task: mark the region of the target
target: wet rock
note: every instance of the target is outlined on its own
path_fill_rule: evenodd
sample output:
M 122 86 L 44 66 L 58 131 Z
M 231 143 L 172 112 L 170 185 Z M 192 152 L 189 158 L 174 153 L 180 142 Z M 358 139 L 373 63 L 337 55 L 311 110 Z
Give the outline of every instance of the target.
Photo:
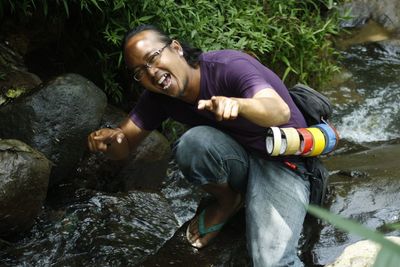
M 343 15 L 346 11 L 351 10 L 351 15 L 349 19 L 345 20 L 343 20 L 340 24 L 341 27 L 346 28 L 352 28 L 359 27 L 365 24 L 371 16 L 372 11 L 372 7 L 366 3 L 365 2 L 367 1 L 359 1 L 355 0 L 355 1 L 348 2 L 344 4 L 341 8 Z
M 194 266 L 198 267 L 217 266 L 251 266 L 251 262 L 247 252 L 245 232 L 245 213 L 243 208 L 236 215 L 231 218 L 211 244 L 199 250 L 190 246 L 186 238 L 186 229 L 189 222 L 184 224 L 175 234 L 156 254 L 149 257 L 142 263 L 138 266 L 144 267 L 163 266 L 169 265 L 174 266 Z M 201 211 L 210 199 L 203 199 L 197 211 Z
M 167 174 L 166 178 L 163 182 L 161 192 L 168 200 L 171 204 L 171 208 L 174 212 L 175 216 L 178 220 L 179 226 L 181 226 L 192 218 L 195 214 L 201 200 L 207 196 L 207 193 L 198 186 L 191 183 L 187 180 L 179 169 L 175 161 L 173 159 L 169 165 Z
M 368 148 L 361 151 L 357 151 L 343 155 L 339 155 L 325 158 L 324 162 L 330 171 L 340 171 L 346 173 L 357 170 L 360 173 L 369 173 L 371 180 L 378 177 L 392 178 L 396 181 L 395 177 L 400 177 L 400 170 L 398 167 L 398 163 L 395 159 L 397 155 L 400 155 L 400 144 L 397 143 L 393 144 L 381 144 L 377 143 L 377 145 Z
M 131 155 L 128 159 L 120 161 L 115 161 L 107 159 L 102 153 L 92 154 L 94 153 L 87 153 L 78 166 L 79 174 L 78 182 L 82 183 L 82 186 L 109 192 L 115 192 L 119 191 L 126 192 L 130 190 L 159 190 L 163 181 L 165 180 L 167 169 L 171 154 L 170 144 L 163 135 L 157 131 L 153 131 L 139 146 Z M 117 127 L 120 121 L 126 118 L 127 114 L 119 109 L 109 105 L 106 110 L 99 128 L 108 126 Z
M 351 10 L 350 19 L 342 22 L 342 26 L 351 27 L 357 27 L 362 25 L 366 23 L 368 19 L 372 19 L 382 25 L 389 30 L 396 30 L 400 29 L 400 3 L 396 0 L 352 0 L 344 4 L 342 8 L 344 10 Z
M 46 197 L 50 171 L 50 162 L 46 159 L 44 155 L 18 140 L 0 140 L 0 232 L 0 236 L 5 237 L 9 237 L 27 230 L 31 227 L 40 211 Z
M 330 264 L 326 265 L 326 267 L 373 267 L 376 256 L 381 246 L 371 241 L 367 240 L 363 240 L 349 246 L 345 248 L 344 252 L 340 256 L 340 257 Z M 400 237 L 386 237 L 390 240 L 400 245 Z
M 136 151 L 128 161 L 128 162 L 120 171 L 116 178 L 125 182 L 123 186 L 125 190 L 138 189 L 159 189 L 165 177 L 167 168 L 171 153 L 169 144 L 165 137 L 156 131 L 153 131 L 141 144 Z
M 39 85 L 41 82 L 40 78 L 36 75 L 27 71 L 22 56 L 10 48 L 4 43 L 0 43 L 0 106 L 22 95 L 28 93 L 32 89 Z
M 330 201 L 326 207 L 332 212 L 346 218 L 352 219 L 371 229 L 380 229 L 387 224 L 398 222 L 400 218 L 400 171 L 395 156 L 400 154 L 400 144 L 387 144 L 372 147 L 368 150 L 344 155 L 338 155 L 329 157 L 324 160 L 325 164 L 332 174 L 330 180 L 329 187 L 334 194 L 330 196 Z M 361 237 L 356 236 L 340 230 L 323 221 L 319 238 L 314 245 L 312 251 L 315 264 L 324 265 L 332 262 L 342 253 L 345 248 L 351 244 L 361 240 Z M 368 173 L 368 176 L 349 178 L 348 174 L 352 172 L 356 174 Z M 386 232 L 387 235 L 398 235 L 398 231 L 391 230 Z
M 12 249 L 0 251 L 1 262 L 7 262 L 9 266 L 23 265 L 32 266 L 137 266 L 150 255 L 155 253 L 166 241 L 172 237 L 178 227 L 177 223 L 166 199 L 156 193 L 136 192 L 113 194 L 98 193 L 87 190 L 81 190 L 76 192 L 73 202 L 69 204 L 67 208 L 60 211 L 54 216 L 50 212 L 41 217 L 42 222 L 35 225 L 31 232 L 30 237 L 14 245 Z
M 0 65 L 3 71 L 6 70 L 10 70 L 8 71 L 14 70 L 23 71 L 27 71 L 26 67 L 24 63 L 23 56 L 19 53 L 17 52 L 13 49 L 8 46 L 7 42 L 0 42 Z
M 400 30 L 400 3 L 395 0 L 353 0 L 342 5 L 342 11 L 351 10 L 350 15 L 350 19 L 344 20 L 341 24 L 342 27 L 349 28 L 358 28 L 361 30 L 356 32 L 348 40 L 344 40 L 344 44 L 339 45 L 347 45 L 371 42 L 375 42 L 386 52 L 390 54 L 399 54 L 400 52 L 399 44 Z
M 52 169 L 50 180 L 50 186 L 58 184 L 70 175 L 70 171 L 74 169 L 87 147 L 87 135 L 96 128 L 99 124 L 105 108 L 107 100 L 105 94 L 91 82 L 78 74 L 67 74 L 56 78 L 32 93 L 0 108 L 0 137 L 18 139 L 28 144 L 42 153 L 56 165 Z
M 388 39 L 390 40 L 386 40 L 379 42 L 380 47 L 382 48 L 384 52 L 390 55 L 400 55 L 400 39 Z
M 337 173 L 338 175 L 347 176 L 351 178 L 359 178 L 368 177 L 369 175 L 368 173 L 359 171 L 357 170 L 352 170 L 348 171 L 340 171 Z

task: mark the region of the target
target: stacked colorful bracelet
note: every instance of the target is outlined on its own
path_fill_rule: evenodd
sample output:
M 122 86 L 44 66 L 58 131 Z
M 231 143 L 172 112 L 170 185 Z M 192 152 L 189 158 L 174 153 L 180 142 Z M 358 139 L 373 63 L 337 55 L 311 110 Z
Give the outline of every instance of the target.
M 291 155 L 312 156 L 317 156 L 321 154 L 327 154 L 333 151 L 338 143 L 339 139 L 339 136 L 336 130 L 332 125 L 326 123 L 322 123 L 306 128 L 285 128 L 271 127 L 267 129 L 266 144 L 266 148 L 268 155 L 273 156 Z

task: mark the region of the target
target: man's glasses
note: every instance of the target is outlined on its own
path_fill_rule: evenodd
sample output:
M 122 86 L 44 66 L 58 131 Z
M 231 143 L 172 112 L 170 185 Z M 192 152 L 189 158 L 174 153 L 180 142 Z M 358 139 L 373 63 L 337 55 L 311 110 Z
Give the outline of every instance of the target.
M 158 64 L 161 57 L 162 53 L 166 47 L 168 47 L 171 43 L 172 42 L 168 42 L 165 46 L 160 49 L 159 49 L 149 56 L 145 63 L 145 64 L 142 65 L 137 67 L 134 72 L 134 79 L 139 82 L 143 77 L 146 71 L 151 68 L 155 65 Z

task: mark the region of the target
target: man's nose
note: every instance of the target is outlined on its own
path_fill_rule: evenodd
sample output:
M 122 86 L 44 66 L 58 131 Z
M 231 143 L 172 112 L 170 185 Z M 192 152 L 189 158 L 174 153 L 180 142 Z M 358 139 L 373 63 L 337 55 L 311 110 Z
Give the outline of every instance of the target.
M 146 68 L 147 73 L 150 77 L 154 77 L 157 70 L 157 67 L 153 66 L 152 67 L 151 65 Z

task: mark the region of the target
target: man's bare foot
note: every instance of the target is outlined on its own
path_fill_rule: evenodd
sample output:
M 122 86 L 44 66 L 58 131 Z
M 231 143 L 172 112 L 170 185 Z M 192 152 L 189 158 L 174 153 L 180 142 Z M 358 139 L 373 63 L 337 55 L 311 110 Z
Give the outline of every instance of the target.
M 187 228 L 186 235 L 188 241 L 193 247 L 198 248 L 202 248 L 209 244 L 218 234 L 225 223 L 228 220 L 235 214 L 237 213 L 242 206 L 242 199 L 239 193 L 233 203 L 230 207 L 223 207 L 217 203 L 215 203 L 205 209 L 191 221 Z

